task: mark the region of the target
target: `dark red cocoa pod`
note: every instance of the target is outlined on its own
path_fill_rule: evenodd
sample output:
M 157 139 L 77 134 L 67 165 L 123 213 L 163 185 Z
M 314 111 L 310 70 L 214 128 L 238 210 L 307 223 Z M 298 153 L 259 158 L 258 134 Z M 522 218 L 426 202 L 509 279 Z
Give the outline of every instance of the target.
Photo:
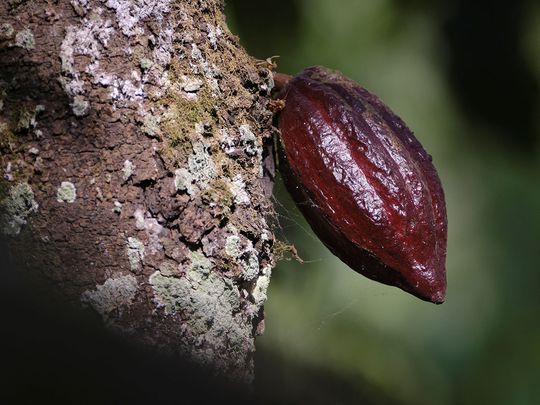
M 445 264 L 447 232 L 447 221 L 444 194 L 439 178 L 429 155 L 400 118 L 395 115 L 380 99 L 340 73 L 321 67 L 309 67 L 287 82 L 283 91 L 285 106 L 278 117 L 283 151 L 280 167 L 288 190 L 316 234 L 331 251 L 354 270 L 374 280 L 398 287 L 424 300 L 440 304 L 445 300 L 446 281 Z

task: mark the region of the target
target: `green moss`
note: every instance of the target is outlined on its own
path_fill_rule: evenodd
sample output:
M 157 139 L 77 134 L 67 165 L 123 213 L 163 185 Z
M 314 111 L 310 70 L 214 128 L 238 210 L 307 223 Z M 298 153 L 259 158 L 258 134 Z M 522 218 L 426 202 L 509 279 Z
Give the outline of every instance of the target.
M 180 93 L 170 95 L 161 102 L 168 106 L 168 111 L 161 118 L 161 126 L 169 140 L 170 154 L 174 154 L 175 151 L 180 153 L 181 155 L 186 156 L 192 151 L 191 139 L 190 135 L 193 131 L 197 123 L 202 122 L 211 121 L 215 107 L 215 101 L 206 87 L 202 87 L 194 99 L 189 99 Z
M 32 108 L 30 108 L 26 105 L 20 104 L 18 107 L 14 116 L 14 121 L 12 127 L 14 132 L 21 133 L 29 132 L 28 131 L 36 126 L 36 117 L 40 114 L 45 110 L 44 106 L 39 104 Z M 0 131 L 6 131 L 5 127 L 4 129 L 0 129 Z
M 170 148 L 181 153 L 184 157 L 188 155 L 193 151 L 192 147 L 191 140 L 187 131 L 185 132 L 180 131 L 176 132 L 170 132 L 169 128 L 169 134 L 172 134 L 169 144 Z
M 220 208 L 220 214 L 224 214 L 229 212 L 229 208 L 233 202 L 233 196 L 227 183 L 220 179 L 216 179 L 209 183 L 208 187 L 202 192 L 201 197 L 204 202 L 210 205 L 214 204 Z

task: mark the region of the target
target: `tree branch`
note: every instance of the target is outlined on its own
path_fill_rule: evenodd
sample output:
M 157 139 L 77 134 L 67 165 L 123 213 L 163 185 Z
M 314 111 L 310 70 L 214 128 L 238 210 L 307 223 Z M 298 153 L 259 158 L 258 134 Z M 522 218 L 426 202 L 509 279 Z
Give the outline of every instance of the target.
M 169 1 L 83 0 L 56 3 L 44 1 L 10 1 L 0 4 L 0 159 L 3 179 L 0 183 L 1 229 L 13 258 L 35 277 L 42 276 L 72 304 L 82 304 L 98 312 L 107 323 L 132 340 L 188 355 L 235 379 L 249 382 L 253 372 L 254 335 L 262 330 L 263 305 L 274 259 L 272 253 L 273 235 L 264 217 L 271 209 L 268 195 L 271 178 L 264 170 L 265 142 L 271 138 L 271 112 L 266 108 L 273 83 L 271 72 L 245 53 L 225 24 L 222 0 Z

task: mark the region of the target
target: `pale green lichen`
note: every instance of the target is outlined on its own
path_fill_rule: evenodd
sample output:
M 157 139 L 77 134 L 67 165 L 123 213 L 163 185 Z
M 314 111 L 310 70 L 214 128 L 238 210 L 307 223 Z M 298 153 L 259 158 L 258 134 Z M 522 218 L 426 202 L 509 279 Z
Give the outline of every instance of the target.
M 89 305 L 105 318 L 113 311 L 120 311 L 124 308 L 132 304 L 138 289 L 138 284 L 136 278 L 132 275 L 128 275 L 115 278 L 107 279 L 103 285 L 97 285 L 94 291 L 86 290 L 81 296 L 81 302 Z
M 192 251 L 190 255 L 191 265 L 190 269 L 196 272 L 199 272 L 203 274 L 208 274 L 211 270 L 213 266 L 211 261 L 200 251 Z
M 212 92 L 212 97 L 218 97 L 221 91 L 219 85 L 218 78 L 221 74 L 218 67 L 214 64 L 209 63 L 203 54 L 200 48 L 194 43 L 192 43 L 191 57 L 192 61 L 190 63 L 193 73 L 198 74 L 204 74 L 206 81 Z
M 190 253 L 191 263 L 182 277 L 168 277 L 158 270 L 149 277 L 149 283 L 153 290 L 155 303 L 167 315 L 180 315 L 183 321 L 188 325 L 187 329 L 191 335 L 197 338 L 198 344 L 191 347 L 190 352 L 197 362 L 212 364 L 224 357 L 235 359 L 234 352 L 243 353 L 247 345 L 251 347 L 253 343 L 252 332 L 252 318 L 258 311 L 254 305 L 244 308 L 242 303 L 243 299 L 238 289 L 231 280 L 212 269 L 212 262 L 200 251 Z M 243 365 L 243 357 L 239 355 L 238 366 Z
M 74 184 L 68 181 L 63 181 L 60 186 L 57 190 L 57 201 L 60 202 L 73 203 L 76 199 L 76 188 Z
M 139 272 L 142 268 L 142 263 L 144 259 L 145 255 L 145 248 L 142 242 L 138 239 L 134 237 L 128 237 L 127 242 L 127 254 L 130 266 L 131 271 L 135 273 Z
M 153 65 L 153 61 L 147 58 L 141 58 L 139 62 L 139 64 L 140 68 L 144 71 L 149 70 Z
M 144 212 L 141 208 L 137 208 L 133 214 L 133 216 L 135 220 L 135 225 L 136 229 L 140 230 L 144 230 L 146 226 L 145 218 L 144 216 Z
M 163 309 L 166 314 L 173 314 L 180 311 L 189 323 L 191 332 L 196 336 L 202 336 L 215 347 L 224 343 L 223 337 L 243 339 L 249 336 L 249 328 L 234 328 L 238 323 L 233 314 L 239 310 L 240 303 L 238 290 L 229 280 L 211 271 L 211 262 L 207 259 L 203 259 L 204 255 L 199 252 L 192 252 L 192 265 L 188 270 L 184 278 L 166 277 L 160 272 L 153 273 L 149 280 L 153 288 L 156 302 Z
M 113 213 L 120 215 L 122 211 L 123 204 L 118 201 L 114 201 L 113 206 L 113 208 L 111 209 Z
M 187 191 L 188 194 L 193 195 L 194 193 L 194 188 L 192 184 L 193 177 L 188 170 L 184 168 L 179 169 L 175 170 L 175 175 L 174 179 L 175 191 Z
M 29 50 L 34 49 L 35 45 L 35 41 L 34 36 L 31 30 L 29 29 L 25 29 L 23 30 L 18 32 L 15 37 L 15 46 L 23 48 Z
M 134 169 L 134 164 L 129 160 L 125 160 L 123 165 L 122 172 L 122 177 L 124 181 L 126 181 L 133 175 Z
M 246 252 L 246 259 L 244 260 L 245 264 L 243 270 L 244 270 L 242 276 L 246 281 L 251 281 L 256 277 L 259 272 L 259 261 L 256 249 L 253 249 Z
M 189 281 L 185 278 L 177 278 L 164 275 L 159 271 L 155 271 L 150 277 L 149 280 L 154 292 L 154 298 L 159 307 L 164 309 L 165 314 L 173 314 L 184 307 L 185 301 L 189 301 L 191 287 Z
M 14 236 L 19 234 L 23 225 L 27 224 L 27 219 L 29 215 L 37 211 L 39 206 L 35 200 L 33 191 L 28 183 L 19 183 L 10 187 L 7 196 L 0 201 L 0 221 L 2 232 L 7 235 Z
M 188 93 L 194 93 L 199 91 L 203 85 L 204 83 L 203 81 L 197 78 L 192 77 L 182 76 L 181 78 L 181 82 L 180 86 L 182 90 Z
M 204 187 L 216 176 L 216 170 L 215 165 L 208 151 L 208 147 L 202 143 L 198 142 L 193 144 L 193 154 L 188 159 L 188 168 L 195 181 Z
M 8 23 L 4 23 L 0 25 L 0 40 L 5 40 L 10 39 L 13 37 L 14 33 L 14 29 L 12 25 Z
M 223 280 L 211 272 L 212 267 L 212 263 L 201 251 L 191 252 L 191 264 L 185 276 L 181 278 L 169 277 L 169 274 L 164 273 L 160 270 L 152 274 L 149 279 L 151 285 L 154 290 L 155 299 L 158 304 L 168 315 L 173 314 L 180 310 L 188 314 L 196 314 L 196 322 L 203 316 L 204 308 L 203 302 L 207 302 L 214 301 L 213 305 L 207 307 L 208 312 L 216 305 L 219 298 L 219 293 L 209 297 L 210 290 L 218 289 L 220 291 L 224 290 L 223 284 Z
M 239 127 L 240 137 L 240 144 L 243 148 L 246 154 L 253 157 L 257 159 L 257 166 L 259 167 L 258 176 L 260 178 L 264 176 L 262 161 L 263 150 L 262 146 L 255 135 L 251 130 L 248 124 L 244 124 Z
M 82 96 L 78 95 L 76 95 L 73 99 L 72 103 L 70 103 L 71 109 L 72 107 L 72 111 L 76 116 L 80 117 L 84 116 L 88 114 L 90 105 L 88 101 Z
M 207 34 L 211 45 L 213 49 L 217 49 L 217 43 L 218 39 L 221 35 L 223 32 L 220 26 L 215 27 L 209 24 L 208 27 L 208 34 Z
M 33 110 L 26 107 L 23 107 L 19 110 L 17 120 L 15 127 L 15 132 L 24 132 L 36 126 L 36 118 L 38 114 L 42 113 L 45 109 L 44 105 L 38 104 Z
M 159 272 L 163 275 L 168 277 L 175 276 L 179 276 L 180 274 L 179 267 L 178 263 L 175 262 L 171 260 L 166 260 L 162 262 L 161 262 L 159 266 Z
M 230 190 L 234 198 L 234 202 L 239 205 L 250 204 L 250 197 L 246 189 L 246 185 L 241 175 L 239 174 L 234 177 L 234 178 L 230 185 Z
M 253 156 L 258 153 L 258 149 L 256 143 L 257 143 L 257 139 L 255 135 L 251 130 L 249 124 L 244 124 L 239 127 L 240 136 L 240 140 L 243 147 L 247 155 Z
M 259 307 L 266 301 L 267 297 L 267 291 L 269 286 L 271 274 L 271 266 L 265 266 L 262 271 L 262 274 L 258 277 L 254 287 L 251 293 L 256 306 Z
M 144 134 L 148 135 L 150 137 L 157 137 L 161 136 L 160 119 L 152 115 L 146 115 L 143 120 L 142 124 L 142 128 L 141 128 Z
M 246 248 L 242 248 L 242 243 L 240 237 L 235 233 L 234 233 L 226 238 L 224 250 L 227 255 L 233 258 L 240 267 L 242 271 L 240 276 L 247 281 L 252 281 L 259 273 L 259 264 L 258 253 L 253 247 L 252 242 L 248 240 Z
M 233 137 L 229 135 L 229 133 L 226 128 L 221 128 L 219 131 L 220 147 L 225 153 L 230 154 L 234 153 L 236 149 L 235 144 Z
M 89 18 L 84 18 L 76 25 L 69 25 L 66 21 L 65 35 L 60 46 L 59 55 L 61 62 L 62 75 L 58 79 L 64 91 L 71 99 L 71 106 L 73 114 L 80 118 L 87 115 L 90 110 L 90 103 L 84 96 L 87 92 L 87 85 L 91 82 L 106 87 L 117 84 L 115 75 L 101 70 L 100 60 L 102 51 L 107 47 L 108 42 L 115 31 L 109 19 L 103 19 L 97 12 L 90 14 Z M 81 63 L 75 63 L 75 57 L 83 58 Z M 81 78 L 86 76 L 87 80 Z
M 141 35 L 144 31 L 141 26 L 141 21 L 146 20 L 156 21 L 158 24 L 163 21 L 164 17 L 170 10 L 169 0 L 140 0 L 136 1 L 130 0 L 107 0 L 104 5 L 109 9 L 115 11 L 117 23 L 125 36 Z
M 241 248 L 240 240 L 239 236 L 235 235 L 231 235 L 227 237 L 225 245 L 225 251 L 227 255 L 232 257 L 235 258 L 239 256 L 242 253 Z

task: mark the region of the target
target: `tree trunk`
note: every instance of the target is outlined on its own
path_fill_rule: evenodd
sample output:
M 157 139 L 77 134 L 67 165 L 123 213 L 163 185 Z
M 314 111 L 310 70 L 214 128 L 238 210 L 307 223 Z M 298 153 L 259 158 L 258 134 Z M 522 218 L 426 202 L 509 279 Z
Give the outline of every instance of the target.
M 270 199 L 272 172 L 266 145 L 271 137 L 271 113 L 267 107 L 273 82 L 271 70 L 246 54 L 225 24 L 222 0 L 92 0 L 46 1 L 8 0 L 0 3 L 0 138 L 2 179 L 0 183 L 1 232 L 12 257 L 34 277 L 43 277 L 66 298 L 66 305 L 83 305 L 98 312 L 106 323 L 130 340 L 178 353 L 187 353 L 198 362 L 240 381 L 252 380 L 255 335 L 263 330 L 263 305 L 274 259 L 272 253 L 273 235 L 264 217 L 271 209 Z

